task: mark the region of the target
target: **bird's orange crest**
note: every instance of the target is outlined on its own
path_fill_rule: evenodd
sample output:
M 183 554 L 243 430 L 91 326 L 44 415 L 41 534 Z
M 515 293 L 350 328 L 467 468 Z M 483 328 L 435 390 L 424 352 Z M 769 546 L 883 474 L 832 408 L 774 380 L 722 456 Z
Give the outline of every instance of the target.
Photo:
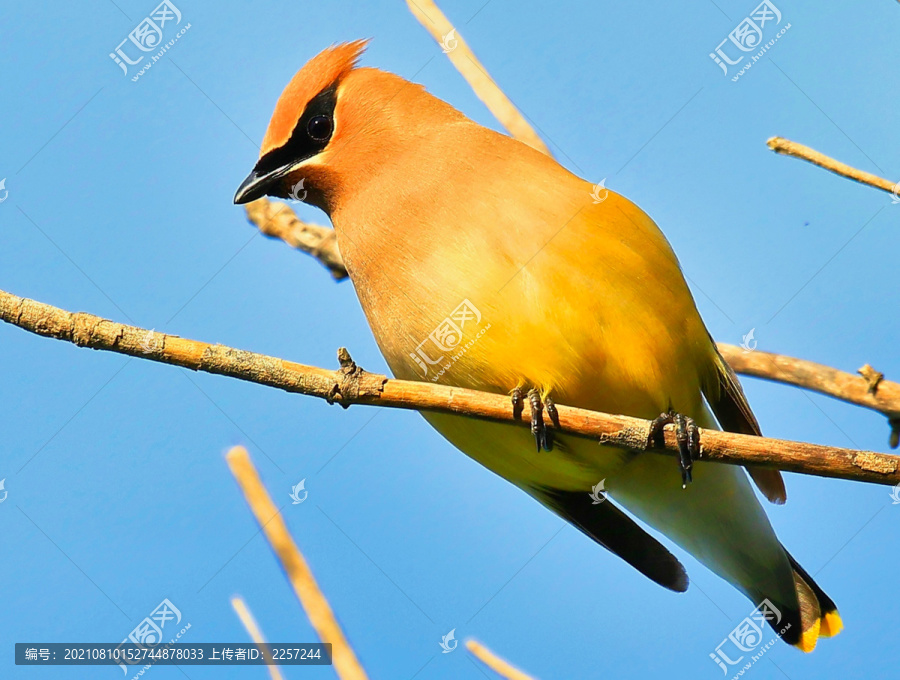
M 284 89 L 277 103 L 264 138 L 261 149 L 261 156 L 276 148 L 284 145 L 288 140 L 307 104 L 317 95 L 330 86 L 337 83 L 353 69 L 369 41 L 364 39 L 336 45 L 325 49 L 304 65 L 295 75 Z

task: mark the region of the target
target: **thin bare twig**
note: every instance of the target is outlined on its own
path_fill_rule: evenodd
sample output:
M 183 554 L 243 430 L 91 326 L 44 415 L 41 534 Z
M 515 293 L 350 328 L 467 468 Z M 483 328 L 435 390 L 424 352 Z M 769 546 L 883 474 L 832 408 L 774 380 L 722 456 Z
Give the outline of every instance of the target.
M 231 598 L 232 606 L 251 638 L 260 650 L 264 658 L 272 680 L 283 680 L 283 676 L 280 671 L 279 666 L 275 663 L 270 650 L 260 628 L 242 597 L 235 596 Z
M 339 350 L 340 370 L 331 371 L 237 349 L 195 341 L 122 324 L 84 313 L 74 313 L 0 291 L 0 319 L 33 333 L 89 347 L 241 379 L 323 399 L 344 406 L 362 404 L 454 414 L 529 427 L 531 419 L 528 403 L 517 418 L 510 409 L 509 396 L 422 382 L 395 380 L 359 369 L 345 350 Z M 703 429 L 701 439 L 701 459 L 715 462 L 768 467 L 814 475 L 893 485 L 900 482 L 900 457 L 886 454 L 757 437 Z M 653 450 L 675 456 L 679 449 L 672 427 L 666 427 L 662 448 L 649 444 L 650 421 L 637 418 L 600 413 L 558 405 L 559 431 L 596 440 L 603 444 L 639 451 Z
M 301 221 L 288 203 L 261 198 L 245 205 L 247 217 L 264 235 L 282 240 L 292 247 L 312 256 L 327 268 L 336 280 L 348 278 L 338 247 L 334 230 L 330 228 Z
M 544 142 L 528 123 L 521 113 L 502 90 L 498 87 L 457 30 L 432 0 L 406 0 L 409 9 L 426 30 L 431 34 L 456 68 L 495 117 L 510 133 L 513 137 L 550 156 L 550 152 Z
M 468 651 L 499 675 L 508 680 L 535 680 L 533 678 L 513 666 L 503 659 L 496 655 L 483 645 L 475 640 L 467 640 L 466 647 Z
M 897 196 L 900 191 L 900 182 L 893 182 L 870 173 L 859 170 L 823 154 L 807 146 L 776 136 L 767 140 L 768 147 L 777 153 L 802 159 L 844 177 L 882 190 Z
M 886 416 L 891 427 L 890 446 L 896 449 L 900 436 L 900 384 L 885 380 L 881 373 L 864 371 L 868 364 L 860 369 L 863 377 L 810 361 L 777 354 L 755 351 L 747 352 L 736 346 L 719 343 L 718 347 L 723 356 L 737 373 L 796 386 L 830 396 L 840 400 L 876 411 Z
M 242 447 L 234 447 L 227 455 L 227 462 L 242 491 L 249 506 L 280 563 L 311 623 L 321 640 L 332 645 L 332 659 L 335 672 L 341 680 L 367 680 L 367 676 L 356 657 L 335 617 L 327 600 L 319 588 L 308 564 L 294 542 L 278 510 L 265 488 L 246 450 Z
M 335 280 L 343 280 L 349 276 L 344 264 L 337 244 L 336 235 L 332 228 L 308 223 L 299 219 L 291 206 L 284 202 L 263 197 L 244 205 L 248 220 L 266 236 L 280 239 L 290 246 L 312 256 L 328 269 Z

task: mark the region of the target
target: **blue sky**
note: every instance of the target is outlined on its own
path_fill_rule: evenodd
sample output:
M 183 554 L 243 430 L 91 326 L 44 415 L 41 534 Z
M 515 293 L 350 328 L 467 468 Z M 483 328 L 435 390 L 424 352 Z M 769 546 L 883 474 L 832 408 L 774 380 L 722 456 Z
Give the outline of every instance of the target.
M 539 678 L 723 678 L 708 656 L 753 605 L 681 551 L 693 585 L 683 596 L 664 591 L 442 440 L 417 414 L 360 407 L 344 410 L 296 395 L 43 339 L 0 324 L 0 474 L 8 494 L 0 509 L 4 556 L 0 563 L 0 662 L 3 678 L 119 678 L 118 668 L 23 669 L 11 666 L 14 641 L 118 641 L 167 597 L 191 625 L 184 641 L 225 642 L 247 639 L 228 601 L 241 594 L 271 641 L 314 641 L 313 634 L 227 469 L 222 455 L 232 444 L 246 445 L 372 678 L 483 678 L 465 651 L 441 654 L 440 636 L 475 637 Z M 737 344 L 752 327 L 761 349 L 800 356 L 851 371 L 867 362 L 897 379 L 900 281 L 895 255 L 899 209 L 888 196 L 767 150 L 765 139 L 780 134 L 883 177 L 900 178 L 897 89 L 888 70 L 899 58 L 900 5 L 887 0 L 830 4 L 776 0 L 788 32 L 735 83 L 708 56 L 757 4 L 735 0 L 648 4 L 462 0 L 442 7 L 499 84 L 544 135 L 562 164 L 635 200 L 659 223 L 680 256 L 703 316 L 716 339 Z M 364 62 L 414 79 L 483 125 L 497 124 L 401 2 L 242 3 L 175 0 L 187 32 L 135 83 L 108 56 L 156 6 L 155 0 L 91 0 L 83 3 L 5 3 L 0 10 L 3 97 L 0 101 L 0 174 L 9 193 L 0 205 L 0 289 L 70 309 L 321 366 L 336 366 L 335 350 L 342 345 L 369 371 L 387 371 L 348 282 L 335 284 L 316 262 L 256 233 L 230 199 L 253 163 L 275 100 L 289 77 L 307 60 L 331 42 L 372 37 Z M 872 678 L 896 671 L 900 513 L 885 488 L 788 474 L 789 504 L 767 510 L 783 541 L 838 603 L 847 629 L 808 656 L 782 645 L 773 649 L 747 675 L 754 678 Z M 883 416 L 792 388 L 745 379 L 747 394 L 768 436 L 886 451 L 888 431 Z M 264 678 L 263 668 L 153 667 L 152 678 Z M 333 678 L 329 668 L 286 669 L 286 678 Z M 305 477 L 308 500 L 292 506 L 289 488 Z M 299 215 L 326 225 L 325 216 L 301 204 Z

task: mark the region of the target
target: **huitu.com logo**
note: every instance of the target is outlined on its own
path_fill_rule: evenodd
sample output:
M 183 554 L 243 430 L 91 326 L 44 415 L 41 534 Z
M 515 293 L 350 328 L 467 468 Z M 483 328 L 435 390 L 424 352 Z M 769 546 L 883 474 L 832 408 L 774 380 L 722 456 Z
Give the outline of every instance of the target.
M 444 651 L 442 653 L 446 654 L 451 652 L 455 650 L 459 642 L 454 637 L 455 632 L 455 628 L 443 636 L 440 645 Z
M 442 36 L 441 45 L 443 53 L 447 54 L 455 50 L 458 46 L 458 40 L 455 35 L 456 28 L 449 31 L 446 35 Z
M 900 483 L 899 483 L 893 487 L 890 493 L 890 496 L 892 500 L 892 505 L 896 505 L 900 504 Z M 2 482 L 0 482 L 0 488 L 2 488 Z
M 482 313 L 466 298 L 416 347 L 415 352 L 410 352 L 409 356 L 422 372 L 422 376 L 426 377 L 432 372 L 431 381 L 436 381 L 450 369 L 490 328 L 490 323 L 482 325 Z M 465 332 L 466 324 L 469 324 L 468 340 Z
M 305 178 L 301 178 L 298 182 L 293 185 L 290 194 L 291 198 L 298 201 L 305 201 L 308 193 L 304 186 Z
M 605 489 L 605 477 L 592 487 L 592 491 L 589 495 L 592 500 L 592 505 L 597 505 L 607 500 L 607 493 Z
M 304 477 L 300 482 L 293 486 L 291 491 L 290 496 L 294 505 L 304 502 L 308 496 L 308 490 L 305 490 L 305 483 L 306 479 Z
M 764 599 L 748 616 L 743 619 L 715 649 L 709 656 L 722 670 L 725 675 L 735 671 L 733 678 L 740 677 L 774 645 L 776 640 L 790 628 L 790 623 L 779 629 L 782 614 L 768 599 Z M 767 625 L 771 625 L 778 632 L 763 646 L 764 630 Z M 748 653 L 751 658 L 740 668 L 734 668 L 743 661 Z
M 752 328 L 748 333 L 742 336 L 742 341 L 740 345 L 743 349 L 744 353 L 748 353 L 754 351 L 757 346 L 757 341 L 754 336 L 755 328 Z
M 785 24 L 780 30 L 776 30 L 782 20 L 782 12 L 769 0 L 764 0 L 729 33 L 708 56 L 722 69 L 724 75 L 731 75 L 730 68 L 734 66 L 737 73 L 731 77 L 734 83 L 772 47 L 786 32 L 791 27 L 790 23 Z M 763 42 L 770 36 L 767 42 Z
M 599 183 L 593 185 L 591 196 L 595 205 L 603 202 L 608 198 L 609 192 L 604 185 L 607 178 L 603 178 Z
M 127 77 L 131 66 L 139 69 L 131 79 L 134 83 L 165 54 L 184 34 L 192 25 L 188 23 L 176 31 L 182 20 L 181 11 L 169 0 L 163 0 L 148 16 L 141 20 L 135 28 L 119 44 L 109 56 L 121 69 Z M 168 42 L 164 42 L 167 35 L 171 36 Z M 149 57 L 148 61 L 144 62 L 145 57 Z
M 163 641 L 164 635 L 175 634 L 162 649 L 167 648 L 178 641 L 191 626 L 189 622 L 177 632 L 173 631 L 180 623 L 182 619 L 182 613 L 170 600 L 166 598 L 128 634 L 121 644 L 133 644 L 142 649 L 158 647 Z M 118 664 L 126 676 L 130 665 L 137 665 L 147 657 L 130 658 L 126 655 L 120 655 L 124 662 Z M 143 666 L 142 670 L 135 674 L 134 678 L 144 674 L 153 664 L 148 664 Z

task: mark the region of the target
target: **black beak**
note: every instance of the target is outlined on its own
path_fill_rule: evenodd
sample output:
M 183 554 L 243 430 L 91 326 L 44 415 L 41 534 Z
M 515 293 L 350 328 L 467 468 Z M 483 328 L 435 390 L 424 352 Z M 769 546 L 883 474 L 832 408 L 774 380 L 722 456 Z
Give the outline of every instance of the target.
M 280 173 L 270 173 L 260 174 L 254 169 L 240 185 L 234 197 L 234 204 L 244 204 L 258 199 L 266 195 L 268 191 L 272 186 L 275 180 L 280 179 Z

